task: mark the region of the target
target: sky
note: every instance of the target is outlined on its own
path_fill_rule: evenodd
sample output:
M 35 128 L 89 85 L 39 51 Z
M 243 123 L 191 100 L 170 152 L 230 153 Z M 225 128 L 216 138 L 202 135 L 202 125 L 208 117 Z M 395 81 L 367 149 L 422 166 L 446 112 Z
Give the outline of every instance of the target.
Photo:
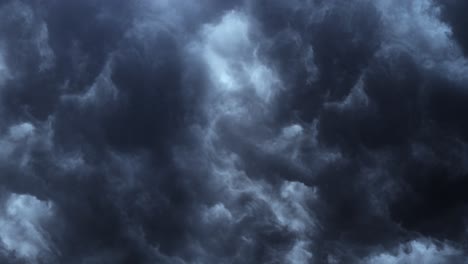
M 468 264 L 468 71 L 468 2 L 464 0 L 145 0 L 0 0 L 0 263 L 13 264 L 284 264 Z

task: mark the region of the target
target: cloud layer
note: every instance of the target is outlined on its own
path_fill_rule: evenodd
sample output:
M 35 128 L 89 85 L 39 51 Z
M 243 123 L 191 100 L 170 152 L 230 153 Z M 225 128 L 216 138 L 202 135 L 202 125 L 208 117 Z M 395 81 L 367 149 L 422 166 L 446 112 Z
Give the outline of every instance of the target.
M 464 1 L 336 0 L 240 0 L 218 1 L 212 0 L 64 1 L 38 1 L 5 0 L 0 5 L 0 263 L 182 263 L 359 263 L 467 263 L 468 126 L 463 115 L 468 112 L 468 37 L 464 29 L 467 6 Z

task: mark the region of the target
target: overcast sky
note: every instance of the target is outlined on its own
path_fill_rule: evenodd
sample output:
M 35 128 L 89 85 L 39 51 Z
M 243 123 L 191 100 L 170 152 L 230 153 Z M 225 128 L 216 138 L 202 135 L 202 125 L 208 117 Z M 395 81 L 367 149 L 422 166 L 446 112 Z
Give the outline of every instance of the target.
M 0 263 L 11 264 L 329 264 L 468 264 L 468 0 L 0 0 Z

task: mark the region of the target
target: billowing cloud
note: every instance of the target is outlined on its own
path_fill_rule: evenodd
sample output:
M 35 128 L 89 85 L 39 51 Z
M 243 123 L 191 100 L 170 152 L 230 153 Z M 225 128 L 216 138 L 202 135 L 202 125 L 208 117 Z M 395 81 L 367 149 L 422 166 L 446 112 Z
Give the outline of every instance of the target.
M 43 225 L 49 218 L 53 217 L 53 207 L 51 203 L 46 201 L 41 201 L 32 196 L 26 195 L 10 194 L 2 207 L 4 208 L 0 220 L 0 227 L 2 248 L 6 249 L 11 257 L 16 259 L 25 260 L 31 263 L 40 263 L 40 261 L 46 261 L 54 249 L 53 244 L 49 241 L 48 234 Z
M 467 6 L 461 1 L 320 0 L 268 1 L 264 0 L 196 1 L 181 0 L 101 1 L 40 1 L 8 0 L 0 4 L 0 263 L 296 263 L 466 263 L 467 243 L 468 127 L 463 116 L 468 110 L 468 81 L 467 38 L 463 28 Z
M 418 263 L 416 262 L 425 263 L 466 263 L 465 257 L 461 251 L 448 245 L 440 244 L 439 245 L 426 241 L 418 241 L 414 240 L 399 246 L 398 249 L 388 253 L 381 253 L 375 256 L 368 258 L 365 263 L 380 263 L 384 264 L 389 263 L 393 263 L 397 264 L 402 263 Z

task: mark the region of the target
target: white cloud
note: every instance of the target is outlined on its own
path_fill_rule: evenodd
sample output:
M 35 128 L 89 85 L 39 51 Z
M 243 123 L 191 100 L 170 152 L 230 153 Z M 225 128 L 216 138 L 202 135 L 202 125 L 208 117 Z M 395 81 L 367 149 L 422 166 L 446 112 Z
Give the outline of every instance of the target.
M 285 181 L 281 187 L 280 193 L 281 199 L 270 199 L 272 208 L 280 223 L 289 227 L 289 229 L 297 232 L 301 234 L 315 225 L 314 219 L 313 219 L 308 210 L 307 203 L 318 198 L 318 196 L 316 188 L 309 187 L 299 182 L 293 182 Z
M 34 141 L 34 137 L 35 127 L 31 124 L 27 122 L 13 125 L 9 128 L 7 135 L 0 139 L 0 160 L 8 160 L 17 150 L 21 150 L 21 160 L 20 164 L 24 164 L 28 162 L 29 158 L 29 150 L 28 146 Z
M 231 212 L 225 207 L 223 203 L 218 203 L 213 206 L 206 209 L 203 216 L 204 220 L 209 223 L 211 222 L 224 221 L 231 221 L 232 217 Z
M 28 169 L 28 165 L 30 164 L 31 152 L 35 150 L 41 150 L 49 152 L 53 146 L 52 140 L 53 132 L 51 125 L 52 122 L 51 119 L 42 123 L 36 126 L 28 122 L 14 124 L 10 126 L 5 134 L 0 136 L 0 162 L 2 162 L 19 165 L 23 172 Z
M 22 140 L 29 136 L 33 135 L 34 133 L 35 127 L 30 123 L 29 123 L 25 122 L 27 123 L 23 123 L 16 125 L 14 125 L 9 128 L 9 137 L 14 140 Z
M 267 140 L 261 144 L 259 144 L 259 148 L 269 154 L 274 155 L 281 156 L 289 160 L 297 163 L 296 165 L 302 166 L 301 161 L 301 148 L 306 144 L 313 143 L 311 139 L 313 139 L 313 129 L 304 128 L 299 124 L 291 124 L 281 129 L 280 134 L 271 140 Z
M 285 262 L 289 264 L 308 264 L 313 256 L 313 254 L 306 249 L 309 243 L 302 241 L 297 241 L 292 249 L 286 256 Z
M 431 0 L 419 0 L 407 2 L 405 1 L 380 0 L 376 1 L 376 5 L 383 15 L 383 21 L 387 32 L 386 40 L 390 41 L 394 44 L 413 46 L 407 48 L 420 48 L 413 51 L 422 53 L 435 52 L 439 53 L 445 51 L 451 44 L 450 36 L 451 32 L 450 28 L 444 23 L 439 20 L 440 13 L 440 9 L 434 5 Z
M 396 252 L 390 253 L 386 252 L 367 258 L 363 263 L 370 264 L 378 263 L 381 264 L 398 264 L 421 263 L 427 264 L 450 263 L 460 263 L 455 261 L 458 260 L 463 256 L 461 251 L 450 246 L 449 245 L 437 246 L 433 243 L 429 241 L 419 240 L 414 240 L 406 244 L 401 244 Z
M 53 217 L 53 206 L 51 202 L 41 201 L 34 197 L 29 195 L 11 194 L 5 203 L 3 211 L 0 216 L 0 239 L 4 247 L 8 250 L 15 253 L 19 257 L 29 261 L 36 264 L 39 258 L 52 252 L 47 233 L 42 227 L 43 223 Z
M 437 72 L 449 75 L 452 80 L 462 81 L 466 81 L 468 77 L 468 61 L 464 58 L 460 49 L 453 39 L 451 28 L 445 23 L 441 21 L 441 9 L 431 0 L 400 1 L 386 0 L 380 0 L 375 2 L 376 6 L 383 16 L 384 30 L 385 36 L 383 45 L 378 55 L 391 59 L 395 52 L 402 50 L 409 52 L 418 63 L 427 69 Z
M 268 102 L 273 95 L 280 82 L 274 71 L 259 59 L 257 55 L 257 44 L 251 36 L 254 30 L 248 17 L 243 13 L 236 11 L 231 11 L 222 17 L 219 23 L 205 25 L 201 32 L 201 41 L 192 46 L 194 52 L 201 54 L 201 58 L 205 63 L 209 72 L 210 78 L 215 89 L 222 92 L 233 92 L 253 90 L 260 100 Z

